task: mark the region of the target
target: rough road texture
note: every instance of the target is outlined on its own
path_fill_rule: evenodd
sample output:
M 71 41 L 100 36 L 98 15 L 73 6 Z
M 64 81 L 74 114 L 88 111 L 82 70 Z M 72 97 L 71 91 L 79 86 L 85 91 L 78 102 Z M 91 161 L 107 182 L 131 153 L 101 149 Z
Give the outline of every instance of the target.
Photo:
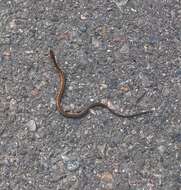
M 160 190 L 179 190 L 181 183 L 180 171 L 181 149 L 181 22 L 181 0 L 65 0 L 0 0 L 0 155 L 0 190 L 7 190 Z M 155 109 L 154 113 L 130 120 L 118 118 L 107 111 L 103 109 L 92 110 L 89 115 L 81 119 L 67 119 L 61 116 L 56 110 L 54 98 L 58 82 L 56 73 L 48 57 L 48 48 L 53 48 L 60 63 L 66 74 L 67 82 L 65 95 L 63 101 L 67 109 L 76 109 L 95 100 L 105 99 L 117 110 L 126 113 L 132 113 L 140 110 Z M 146 94 L 137 101 L 145 92 Z

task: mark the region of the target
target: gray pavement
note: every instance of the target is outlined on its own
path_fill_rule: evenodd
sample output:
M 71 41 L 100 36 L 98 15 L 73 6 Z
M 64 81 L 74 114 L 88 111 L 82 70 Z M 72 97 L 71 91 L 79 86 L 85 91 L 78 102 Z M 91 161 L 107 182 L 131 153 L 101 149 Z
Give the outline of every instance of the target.
M 181 163 L 181 41 L 181 0 L 79 0 L 0 0 L 0 190 L 179 190 L 181 185 L 180 167 Z M 57 74 L 48 56 L 49 47 L 54 50 L 58 61 L 66 74 L 66 88 L 63 102 L 65 109 L 75 110 L 94 101 L 103 100 L 108 102 L 113 108 L 119 112 L 127 114 L 152 109 L 154 113 L 130 119 L 118 118 L 105 109 L 93 109 L 87 116 L 80 119 L 67 119 L 56 111 L 55 98 L 58 82 Z

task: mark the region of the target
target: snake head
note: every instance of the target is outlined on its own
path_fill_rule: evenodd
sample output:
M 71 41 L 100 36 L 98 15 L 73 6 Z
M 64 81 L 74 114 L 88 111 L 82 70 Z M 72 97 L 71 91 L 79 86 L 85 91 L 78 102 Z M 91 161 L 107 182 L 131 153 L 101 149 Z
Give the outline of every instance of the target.
M 49 51 L 49 55 L 51 59 L 55 62 L 56 62 L 55 58 L 55 54 L 54 54 L 53 50 L 50 49 Z

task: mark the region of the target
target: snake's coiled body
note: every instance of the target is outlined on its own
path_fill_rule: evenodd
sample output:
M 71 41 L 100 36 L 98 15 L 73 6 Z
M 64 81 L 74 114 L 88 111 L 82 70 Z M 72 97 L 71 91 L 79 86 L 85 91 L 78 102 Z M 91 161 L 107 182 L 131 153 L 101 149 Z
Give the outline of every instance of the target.
M 84 116 L 89 113 L 89 110 L 96 107 L 100 107 L 108 109 L 110 112 L 119 117 L 126 118 L 132 118 L 138 116 L 140 116 L 149 113 L 153 111 L 145 111 L 133 114 L 128 115 L 124 115 L 116 112 L 108 106 L 108 105 L 101 102 L 96 102 L 89 105 L 85 108 L 81 110 L 76 112 L 66 111 L 63 109 L 62 104 L 62 98 L 64 93 L 65 87 L 65 77 L 64 73 L 60 67 L 58 65 L 55 58 L 54 52 L 51 49 L 49 53 L 50 54 L 50 58 L 51 58 L 53 62 L 59 77 L 59 86 L 56 97 L 56 106 L 58 111 L 64 116 L 68 118 L 80 118 Z

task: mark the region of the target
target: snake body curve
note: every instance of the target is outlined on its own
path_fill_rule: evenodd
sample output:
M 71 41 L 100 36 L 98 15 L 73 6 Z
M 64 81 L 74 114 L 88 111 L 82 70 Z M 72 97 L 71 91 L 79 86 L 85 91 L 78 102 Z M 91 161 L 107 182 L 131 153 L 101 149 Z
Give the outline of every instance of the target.
M 131 118 L 147 114 L 151 112 L 153 111 L 143 111 L 141 112 L 128 115 L 125 115 L 118 113 L 106 104 L 105 104 L 101 102 L 96 102 L 89 105 L 83 109 L 79 111 L 74 112 L 70 111 L 66 111 L 63 109 L 62 102 L 62 98 L 64 93 L 65 87 L 65 75 L 63 71 L 59 66 L 55 58 L 55 55 L 52 49 L 51 51 L 50 49 L 49 54 L 51 59 L 54 64 L 54 65 L 59 77 L 59 86 L 57 91 L 56 100 L 56 107 L 59 112 L 65 117 L 70 118 L 80 118 L 88 114 L 90 109 L 92 109 L 96 107 L 100 107 L 108 109 L 111 113 L 119 117 L 126 118 Z

